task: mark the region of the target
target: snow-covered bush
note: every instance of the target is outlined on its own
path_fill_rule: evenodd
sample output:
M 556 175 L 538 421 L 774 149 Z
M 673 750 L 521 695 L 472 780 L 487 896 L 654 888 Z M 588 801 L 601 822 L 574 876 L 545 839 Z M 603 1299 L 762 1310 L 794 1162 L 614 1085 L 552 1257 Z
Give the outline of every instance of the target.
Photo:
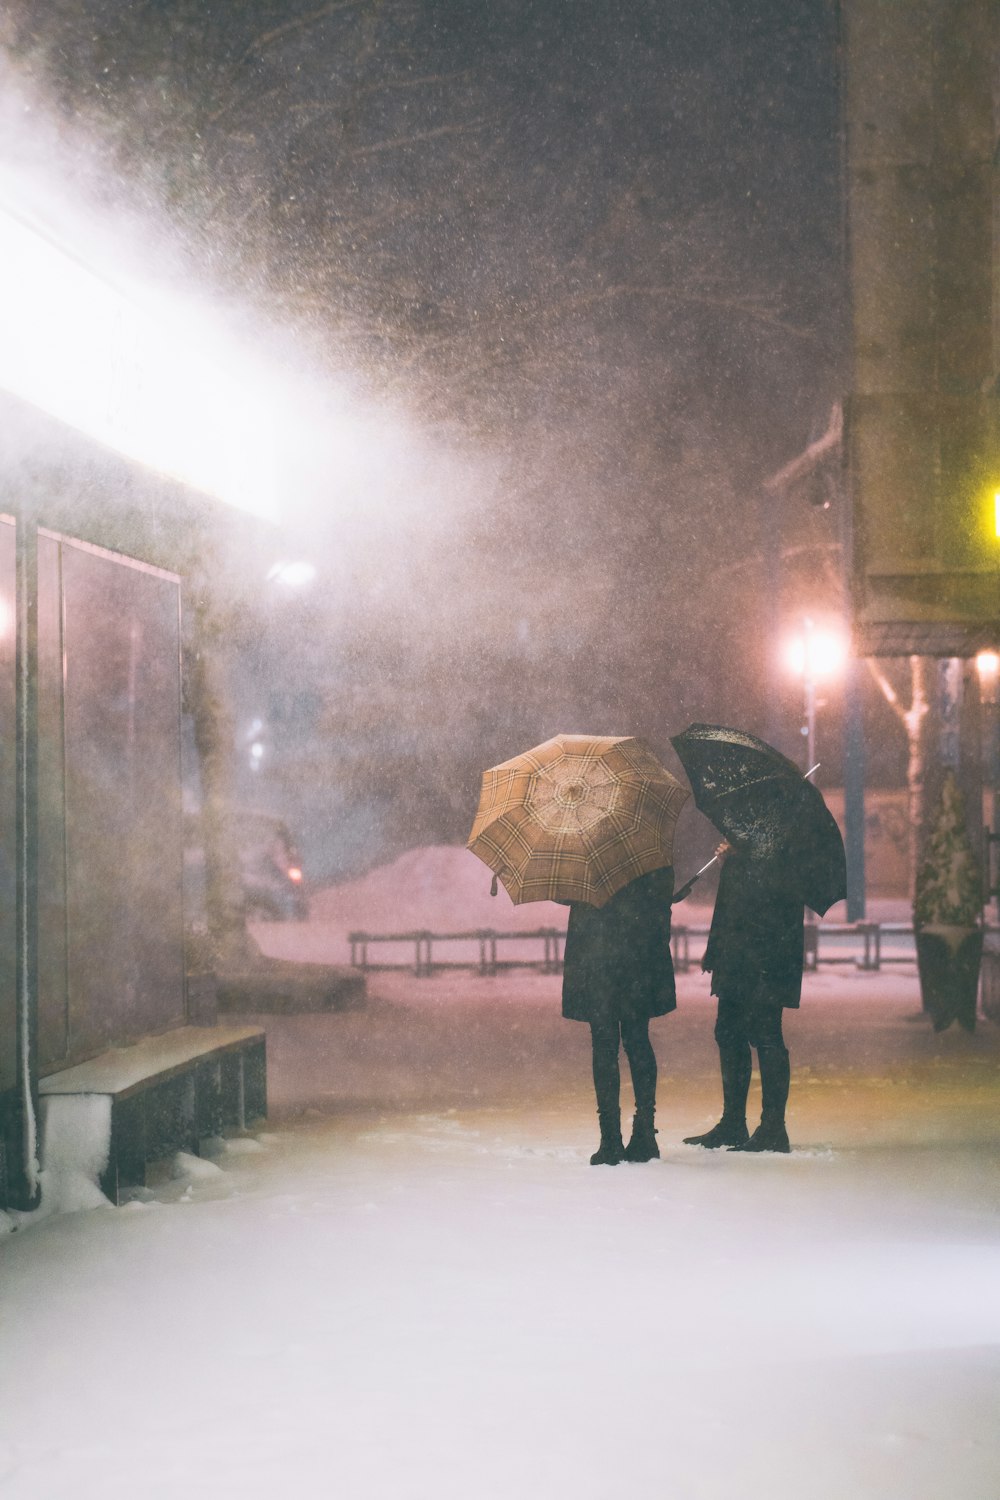
M 914 915 L 916 925 L 975 926 L 979 921 L 983 902 L 981 870 L 967 832 L 963 795 L 951 770 L 946 772 L 916 881 Z

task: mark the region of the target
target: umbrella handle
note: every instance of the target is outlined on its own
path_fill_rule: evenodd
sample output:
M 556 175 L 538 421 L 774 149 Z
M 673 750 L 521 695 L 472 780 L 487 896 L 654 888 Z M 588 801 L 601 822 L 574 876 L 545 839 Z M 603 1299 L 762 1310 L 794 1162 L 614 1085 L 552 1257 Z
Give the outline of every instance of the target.
M 691 877 L 672 897 L 671 904 L 675 904 L 685 900 L 702 874 L 718 861 L 719 856 L 716 854 Z

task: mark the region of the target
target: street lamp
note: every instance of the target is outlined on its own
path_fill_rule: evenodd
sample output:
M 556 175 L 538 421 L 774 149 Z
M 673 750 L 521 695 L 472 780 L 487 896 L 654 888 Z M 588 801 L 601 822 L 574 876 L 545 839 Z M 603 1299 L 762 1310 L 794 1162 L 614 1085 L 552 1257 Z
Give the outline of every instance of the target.
M 816 715 L 817 701 L 816 692 L 818 683 L 836 676 L 842 670 L 847 658 L 847 647 L 843 636 L 835 631 L 818 627 L 809 616 L 803 618 L 801 630 L 789 640 L 787 648 L 787 662 L 794 674 L 802 678 L 804 694 L 804 723 L 801 731 L 806 740 L 806 771 L 815 766 Z

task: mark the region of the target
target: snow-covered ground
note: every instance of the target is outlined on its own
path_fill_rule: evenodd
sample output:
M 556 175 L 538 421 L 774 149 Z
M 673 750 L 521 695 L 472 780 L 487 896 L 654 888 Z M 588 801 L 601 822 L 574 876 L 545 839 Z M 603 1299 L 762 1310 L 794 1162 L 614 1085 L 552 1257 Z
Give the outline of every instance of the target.
M 920 1018 L 912 968 L 872 976 L 841 968 L 807 976 L 803 1008 L 787 1024 L 793 1063 L 790 1157 L 752 1157 L 684 1148 L 680 1137 L 714 1120 L 718 1101 L 711 1004 L 701 975 L 681 977 L 679 1011 L 652 1027 L 660 1065 L 660 1162 L 592 1170 L 586 1161 L 596 1142 L 587 1029 L 559 1017 L 559 979 L 525 972 L 503 977 L 377 975 L 365 1012 L 267 1018 L 272 1116 L 257 1140 L 236 1141 L 214 1163 L 180 1162 L 155 1182 L 145 1202 L 52 1217 L 0 1241 L 0 1495 L 5 1500 L 164 1500 L 190 1496 L 315 1500 L 757 1500 L 995 1500 L 1000 1494 L 1000 1027 L 934 1035 Z M 297 931 L 301 950 L 324 958 L 321 922 Z

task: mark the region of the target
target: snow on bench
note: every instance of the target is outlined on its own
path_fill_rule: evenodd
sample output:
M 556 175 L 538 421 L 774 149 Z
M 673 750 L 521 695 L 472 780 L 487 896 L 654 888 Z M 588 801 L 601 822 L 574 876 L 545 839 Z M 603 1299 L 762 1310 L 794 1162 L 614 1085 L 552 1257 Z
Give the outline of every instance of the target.
M 93 1133 L 95 1121 L 101 1121 L 98 1141 L 91 1140 L 88 1150 L 105 1197 L 119 1203 L 123 1186 L 144 1184 L 147 1162 L 183 1149 L 199 1155 L 202 1140 L 245 1128 L 249 1122 L 266 1116 L 266 1046 L 264 1029 L 251 1026 L 182 1027 L 103 1054 L 41 1079 L 39 1086 L 43 1112 L 43 1170 L 51 1166 L 49 1143 L 64 1138 L 70 1119 L 87 1119 Z M 81 1100 L 98 1095 L 110 1103 L 103 1111 L 81 1106 Z

